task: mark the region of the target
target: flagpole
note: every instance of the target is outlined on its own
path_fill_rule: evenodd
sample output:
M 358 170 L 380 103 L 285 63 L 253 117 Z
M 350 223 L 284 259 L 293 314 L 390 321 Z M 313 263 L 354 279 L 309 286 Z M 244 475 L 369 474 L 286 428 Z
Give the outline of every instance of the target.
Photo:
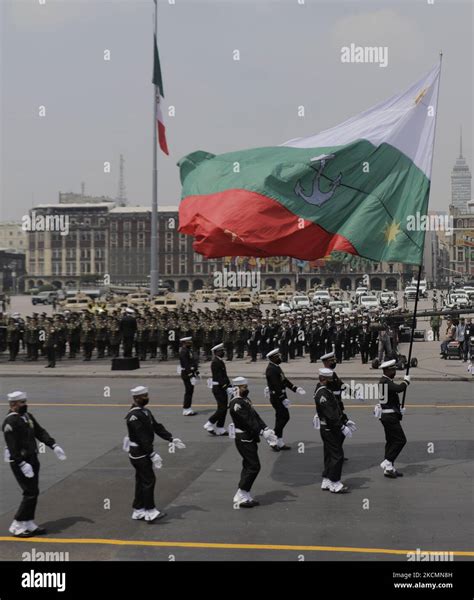
M 150 263 L 150 295 L 154 297 L 158 292 L 159 275 L 158 270 L 158 188 L 157 147 L 158 142 L 157 137 L 157 130 L 158 108 L 155 94 L 159 93 L 156 85 L 153 85 L 153 175 L 152 198 L 151 225 Z M 155 40 L 157 37 L 157 24 L 158 20 L 157 15 L 158 9 L 157 0 L 154 0 L 155 7 L 154 26 Z
M 418 304 L 420 283 L 423 265 L 424 242 L 423 245 L 423 251 L 418 272 L 416 297 L 415 301 L 414 312 L 412 321 L 410 342 L 407 365 L 406 368 L 406 375 L 409 375 L 415 329 L 416 325 L 417 310 Z M 438 84 L 436 106 L 435 125 L 433 139 L 433 150 L 431 160 L 430 174 L 432 175 L 432 170 L 437 127 L 437 122 L 439 102 L 439 94 L 441 79 L 441 75 L 442 59 L 443 55 L 441 50 L 439 57 L 440 59 L 440 67 Z M 402 409 L 405 405 L 405 402 L 407 390 L 407 386 L 405 386 L 402 401 Z M 431 193 L 431 181 L 430 183 L 430 195 Z M 428 208 L 429 206 L 429 196 L 428 198 Z M 425 239 L 425 236 L 423 236 L 423 243 Z

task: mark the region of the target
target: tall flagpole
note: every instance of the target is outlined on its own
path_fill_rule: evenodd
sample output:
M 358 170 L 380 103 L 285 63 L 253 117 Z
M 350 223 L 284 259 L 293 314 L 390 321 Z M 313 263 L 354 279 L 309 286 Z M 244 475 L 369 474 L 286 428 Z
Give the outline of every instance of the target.
M 158 117 L 157 94 L 159 91 L 156 85 L 153 85 L 153 177 L 152 201 L 151 222 L 150 267 L 150 292 L 151 296 L 157 295 L 158 289 L 159 277 L 158 268 L 158 191 L 157 146 L 158 142 L 157 137 L 157 123 Z M 154 24 L 155 39 L 157 39 L 157 13 L 158 11 L 157 0 L 154 0 L 155 7 Z
M 409 375 L 412 352 L 414 337 L 414 333 L 416 325 L 417 310 L 418 304 L 419 292 L 423 263 L 423 252 L 422 255 L 419 267 L 417 281 L 417 287 L 415 303 L 413 316 L 411 330 L 411 334 L 408 359 L 406 370 L 406 375 Z M 433 139 L 433 150 L 431 160 L 430 173 L 432 177 L 432 170 L 434 155 L 436 135 L 439 104 L 439 95 L 441 79 L 442 57 L 443 55 L 441 51 L 439 57 L 440 61 L 440 65 L 437 95 L 436 106 L 435 125 Z M 405 402 L 407 390 L 407 386 L 405 386 L 402 399 L 402 407 L 405 407 Z M 430 194 L 431 192 L 431 181 L 430 183 Z M 428 200 L 428 207 L 429 205 L 429 198 Z

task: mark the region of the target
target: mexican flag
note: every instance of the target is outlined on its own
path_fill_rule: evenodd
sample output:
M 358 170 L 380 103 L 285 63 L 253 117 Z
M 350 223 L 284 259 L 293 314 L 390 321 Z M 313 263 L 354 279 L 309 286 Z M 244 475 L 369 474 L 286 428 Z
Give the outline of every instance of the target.
M 161 107 L 161 100 L 164 99 L 164 93 L 162 80 L 161 69 L 157 45 L 156 34 L 154 37 L 154 58 L 153 81 L 155 88 L 156 107 L 158 135 L 158 139 L 161 150 L 166 154 L 169 155 L 166 137 L 166 132 Z
M 179 161 L 183 197 L 179 209 L 180 232 L 194 236 L 194 250 L 210 258 L 235 255 L 260 257 L 285 255 L 305 260 L 313 260 L 327 256 L 333 251 L 342 251 L 377 261 L 401 262 L 419 264 L 423 256 L 424 231 L 411 230 L 409 216 L 427 214 L 435 129 L 440 68 L 438 63 L 428 74 L 401 93 L 336 126 L 315 135 L 290 140 L 279 146 L 250 149 L 218 155 L 196 150 Z

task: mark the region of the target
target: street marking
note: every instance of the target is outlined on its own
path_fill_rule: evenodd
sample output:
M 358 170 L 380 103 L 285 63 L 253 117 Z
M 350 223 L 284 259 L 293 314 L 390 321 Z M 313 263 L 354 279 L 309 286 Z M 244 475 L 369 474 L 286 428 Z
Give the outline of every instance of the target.
M 234 544 L 228 543 L 194 542 L 148 541 L 90 538 L 29 538 L 25 539 L 5 536 L 0 538 L 0 542 L 19 542 L 65 544 L 133 546 L 161 547 L 166 548 L 175 547 L 179 548 L 230 549 L 288 551 L 329 552 L 405 555 L 415 552 L 415 550 L 403 550 L 380 548 L 370 548 L 346 547 L 290 545 L 260 544 Z M 474 551 L 448 551 L 457 556 L 474 556 Z M 449 552 L 423 549 L 424 552 Z
M 28 406 L 35 407 L 116 407 L 130 407 L 130 403 L 117 404 L 105 403 L 44 403 L 30 402 Z M 459 405 L 439 404 L 409 404 L 410 411 L 413 408 L 474 408 L 474 404 Z M 180 404 L 148 404 L 148 407 L 163 408 L 181 408 Z M 345 408 L 366 409 L 372 409 L 373 405 L 365 404 L 349 405 L 345 404 Z M 215 408 L 216 404 L 199 404 L 193 403 L 193 408 Z M 314 404 L 292 404 L 291 408 L 314 408 Z M 272 408 L 270 404 L 257 404 L 253 403 L 253 407 L 266 408 Z

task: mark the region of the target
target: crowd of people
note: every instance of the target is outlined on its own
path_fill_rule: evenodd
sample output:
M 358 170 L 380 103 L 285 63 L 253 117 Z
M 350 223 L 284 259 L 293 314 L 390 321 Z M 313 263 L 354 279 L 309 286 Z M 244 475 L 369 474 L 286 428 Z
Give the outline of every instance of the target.
M 277 309 L 265 309 L 264 305 L 248 309 L 234 310 L 202 308 L 192 309 L 183 304 L 176 310 L 129 307 L 110 311 L 59 312 L 50 317 L 43 313 L 34 313 L 24 318 L 18 313 L 7 315 L 0 312 L 0 355 L 12 362 L 17 360 L 36 361 L 47 358 L 47 367 L 54 368 L 56 361 L 81 358 L 85 361 L 136 356 L 141 360 L 164 361 L 178 357 L 180 337 L 192 336 L 194 351 L 198 360 L 211 361 L 211 347 L 220 342 L 224 344 L 226 361 L 248 358 L 252 362 L 263 359 L 275 346 L 280 348 L 283 362 L 306 356 L 314 364 L 324 353 L 334 350 L 337 363 L 347 361 L 359 356 L 362 364 L 377 359 L 381 362 L 398 351 L 398 327 L 392 324 L 393 311 L 353 309 L 349 314 L 322 304 L 281 314 Z

